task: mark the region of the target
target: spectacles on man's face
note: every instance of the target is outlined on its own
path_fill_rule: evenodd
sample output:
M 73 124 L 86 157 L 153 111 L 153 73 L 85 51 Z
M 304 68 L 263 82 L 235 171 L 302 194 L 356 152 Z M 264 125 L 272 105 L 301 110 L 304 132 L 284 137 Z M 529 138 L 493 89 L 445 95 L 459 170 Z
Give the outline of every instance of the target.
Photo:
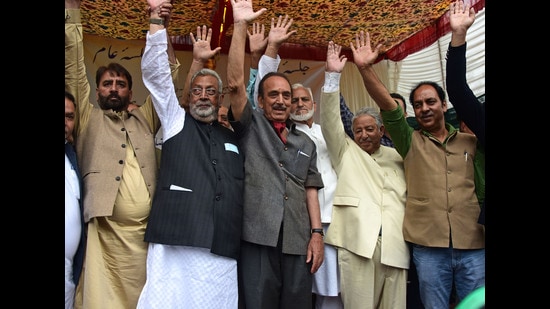
M 217 90 L 214 88 L 203 88 L 197 87 L 191 89 L 191 92 L 194 96 L 198 96 L 202 95 L 203 91 L 204 90 L 208 96 L 213 96 L 217 94 Z

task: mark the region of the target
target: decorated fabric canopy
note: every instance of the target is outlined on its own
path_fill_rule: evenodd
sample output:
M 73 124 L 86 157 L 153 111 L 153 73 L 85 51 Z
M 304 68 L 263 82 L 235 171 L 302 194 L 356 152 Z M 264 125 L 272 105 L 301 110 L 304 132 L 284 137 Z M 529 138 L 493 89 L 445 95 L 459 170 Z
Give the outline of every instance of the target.
M 321 61 L 325 59 L 327 42 L 331 40 L 343 46 L 343 53 L 351 58 L 349 46 L 358 31 L 362 30 L 370 32 L 372 44 L 383 43 L 382 54 L 379 60 L 386 59 L 399 62 L 408 55 L 427 47 L 449 31 L 447 10 L 452 0 L 337 0 L 333 1 L 319 0 L 253 0 L 254 11 L 263 8 L 269 9 L 256 21 L 264 24 L 269 32 L 271 18 L 276 18 L 280 15 L 288 15 L 295 20 L 290 30 L 298 30 L 281 48 L 279 54 L 285 59 L 300 59 Z M 168 30 L 176 50 L 191 50 L 189 32 L 196 33 L 197 26 L 205 25 L 213 29 L 212 47 L 222 46 L 222 53 L 228 53 L 232 30 L 232 12 L 229 0 L 172 0 L 173 6 L 172 16 Z M 81 7 L 83 21 L 84 33 L 125 40 L 134 39 L 144 39 L 148 29 L 147 2 L 143 0 L 82 0 Z M 485 0 L 464 0 L 478 11 L 485 7 Z

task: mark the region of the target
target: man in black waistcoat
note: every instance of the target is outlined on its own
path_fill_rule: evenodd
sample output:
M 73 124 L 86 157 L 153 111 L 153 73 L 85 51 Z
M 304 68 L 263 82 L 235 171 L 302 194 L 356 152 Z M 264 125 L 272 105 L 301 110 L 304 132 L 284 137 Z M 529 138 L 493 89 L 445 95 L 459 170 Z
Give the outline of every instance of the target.
M 150 7 L 150 26 L 141 63 L 144 84 L 149 91 L 163 129 L 163 140 L 159 177 L 144 241 L 149 242 L 147 261 L 147 279 L 136 308 L 237 308 L 238 301 L 237 262 L 239 258 L 243 208 L 244 159 L 233 131 L 218 123 L 218 109 L 223 100 L 221 77 L 214 71 L 205 67 L 205 63 L 222 48 L 211 49 L 210 44 L 212 30 L 198 27 L 196 39 L 191 35 L 193 46 L 193 59 L 184 90 L 184 100 L 188 100 L 188 109 L 180 106 L 171 77 L 166 50 L 168 37 L 158 10 L 164 0 L 147 0 Z

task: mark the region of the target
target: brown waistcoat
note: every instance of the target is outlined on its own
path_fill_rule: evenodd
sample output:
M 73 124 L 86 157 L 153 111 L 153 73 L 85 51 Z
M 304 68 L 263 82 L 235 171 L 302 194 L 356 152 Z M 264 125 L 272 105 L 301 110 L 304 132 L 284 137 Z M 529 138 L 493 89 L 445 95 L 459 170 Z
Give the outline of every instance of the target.
M 126 147 L 133 147 L 136 158 L 139 163 L 143 177 L 152 199 L 155 190 L 157 173 L 154 140 L 154 135 L 150 125 L 140 110 L 136 109 L 130 113 L 126 112 L 116 113 L 110 110 L 105 111 L 95 107 L 90 111 L 89 118 L 77 140 L 77 151 L 79 163 L 84 185 L 84 195 L 83 199 L 84 211 L 84 218 L 86 222 L 97 216 L 108 216 L 112 215 L 115 199 L 122 180 L 122 175 L 126 154 Z M 128 143 L 126 135 L 128 135 L 131 144 Z
M 446 144 L 442 144 L 436 140 L 425 135 L 419 131 L 415 131 L 412 136 L 411 145 L 404 162 L 407 185 L 407 198 L 403 228 L 405 240 L 416 244 L 433 247 L 449 247 L 451 238 L 453 247 L 459 249 L 475 249 L 484 248 L 485 244 L 484 230 L 483 226 L 477 223 L 480 209 L 475 192 L 473 159 L 476 153 L 476 140 L 473 135 L 457 132 L 452 133 Z

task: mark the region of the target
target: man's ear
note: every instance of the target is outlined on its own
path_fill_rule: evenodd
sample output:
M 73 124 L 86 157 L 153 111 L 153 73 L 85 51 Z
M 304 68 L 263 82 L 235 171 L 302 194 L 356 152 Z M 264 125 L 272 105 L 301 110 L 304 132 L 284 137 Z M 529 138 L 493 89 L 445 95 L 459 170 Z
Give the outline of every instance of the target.
M 260 96 L 258 96 L 258 107 L 261 107 L 259 108 L 264 109 L 264 101 L 262 97 Z

